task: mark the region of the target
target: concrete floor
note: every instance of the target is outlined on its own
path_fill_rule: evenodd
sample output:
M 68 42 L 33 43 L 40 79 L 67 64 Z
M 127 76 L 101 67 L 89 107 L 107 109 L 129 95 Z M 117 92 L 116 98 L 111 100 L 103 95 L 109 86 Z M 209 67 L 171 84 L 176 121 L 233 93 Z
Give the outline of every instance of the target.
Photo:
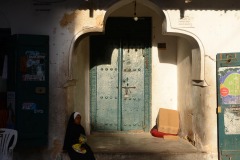
M 112 153 L 124 153 L 128 152 L 135 153 L 194 153 L 198 152 L 196 148 L 193 146 L 187 141 L 180 138 L 178 139 L 180 140 L 165 140 L 162 138 L 153 137 L 150 133 L 129 133 L 131 134 L 123 133 L 110 133 L 106 134 L 102 133 L 96 133 L 89 136 L 88 137 L 88 142 L 87 142 L 95 153 L 103 152 Z
M 204 153 L 199 151 L 191 144 L 186 140 L 180 138 L 179 140 L 166 140 L 159 138 L 154 137 L 149 133 L 145 133 L 94 133 L 88 136 L 87 142 L 91 147 L 94 153 L 97 160 L 218 160 L 216 153 Z M 59 150 L 49 150 L 47 153 L 44 149 L 30 148 L 27 149 L 23 148 L 19 148 L 14 150 L 14 160 L 49 160 L 49 155 L 51 160 L 70 160 L 69 155 L 61 151 L 61 144 Z
M 88 143 L 91 147 L 97 160 L 135 160 L 133 159 L 140 160 L 199 160 L 217 160 L 217 155 L 212 154 L 208 154 L 200 152 L 191 144 L 187 141 L 181 138 L 177 140 L 166 140 L 162 138 L 158 138 L 154 137 L 149 133 L 94 133 L 88 136 Z

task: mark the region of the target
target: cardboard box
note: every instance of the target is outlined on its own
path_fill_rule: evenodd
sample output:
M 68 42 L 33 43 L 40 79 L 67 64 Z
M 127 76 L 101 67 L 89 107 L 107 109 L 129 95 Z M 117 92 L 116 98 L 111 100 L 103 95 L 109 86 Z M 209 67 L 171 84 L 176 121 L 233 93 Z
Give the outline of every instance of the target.
M 158 132 L 160 132 L 172 134 L 178 134 L 179 128 L 179 115 L 178 111 L 169 109 L 161 108 L 160 107 L 157 119 L 157 126 Z

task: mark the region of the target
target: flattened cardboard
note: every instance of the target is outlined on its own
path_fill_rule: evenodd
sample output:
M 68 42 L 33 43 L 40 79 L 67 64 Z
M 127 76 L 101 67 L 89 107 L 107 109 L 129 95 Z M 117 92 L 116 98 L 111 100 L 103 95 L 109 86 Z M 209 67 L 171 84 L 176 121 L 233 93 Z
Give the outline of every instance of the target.
M 178 141 L 179 140 L 179 136 L 169 135 L 164 135 L 163 139 L 164 138 L 166 140 L 173 140 Z
M 172 134 L 178 134 L 179 126 L 179 115 L 178 111 L 169 109 L 161 108 L 160 107 L 157 120 L 157 124 L 158 132 L 162 132 Z

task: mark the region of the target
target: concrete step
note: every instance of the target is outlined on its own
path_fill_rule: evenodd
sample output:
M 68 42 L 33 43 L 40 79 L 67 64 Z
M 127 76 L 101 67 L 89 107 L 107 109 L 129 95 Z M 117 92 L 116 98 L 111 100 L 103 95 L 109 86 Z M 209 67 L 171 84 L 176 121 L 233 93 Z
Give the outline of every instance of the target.
M 217 155 L 200 153 L 191 153 L 179 154 L 167 153 L 163 154 L 149 153 L 97 153 L 96 155 L 95 153 L 96 160 L 217 160 Z
M 95 156 L 96 160 L 218 160 L 217 155 L 217 154 L 198 153 L 181 153 L 183 154 L 175 153 L 176 154 L 172 153 L 108 153 L 104 152 L 106 153 L 95 153 Z M 70 159 L 67 154 L 63 153 L 61 153 L 56 160 L 70 160 Z
M 166 140 L 162 138 L 158 138 L 154 137 L 149 133 L 144 133 L 122 134 L 116 134 L 96 133 L 88 136 L 88 143 L 91 147 L 94 153 L 97 160 L 218 160 L 216 152 L 215 154 L 203 153 L 199 151 L 190 143 L 186 140 L 180 138 L 177 140 Z
M 190 143 L 186 140 L 180 138 L 177 140 L 166 140 L 162 138 L 158 138 L 154 137 L 149 133 L 120 134 L 115 133 L 111 134 L 107 133 L 94 133 L 96 134 L 91 134 L 88 138 L 87 142 L 92 149 L 97 160 L 218 160 L 216 153 L 204 153 L 199 151 Z M 70 160 L 66 154 L 63 154 L 59 160 Z

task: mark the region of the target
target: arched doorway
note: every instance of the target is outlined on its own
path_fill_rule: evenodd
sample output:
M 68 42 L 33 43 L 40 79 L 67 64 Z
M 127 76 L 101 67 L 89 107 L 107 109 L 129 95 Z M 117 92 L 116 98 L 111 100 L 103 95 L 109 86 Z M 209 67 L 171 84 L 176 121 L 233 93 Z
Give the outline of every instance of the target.
M 147 131 L 156 124 L 156 119 L 158 111 L 160 107 L 178 110 L 180 108 L 183 126 L 181 126 L 184 132 L 183 134 L 194 132 L 194 125 L 186 123 L 185 122 L 192 122 L 192 119 L 187 119 L 192 112 L 198 112 L 199 108 L 193 108 L 195 101 L 197 106 L 201 105 L 199 98 L 200 96 L 196 94 L 192 94 L 192 77 L 191 73 L 192 65 L 192 53 L 193 49 L 198 49 L 195 51 L 199 51 L 197 43 L 194 39 L 189 36 L 187 38 L 179 36 L 176 31 L 172 32 L 171 35 L 164 34 L 163 25 L 167 17 L 166 18 L 163 12 L 160 13 L 141 1 L 141 4 L 138 5 L 140 11 L 136 13 L 140 16 L 139 22 L 142 18 L 151 17 L 151 32 L 149 37 L 151 44 L 149 48 L 152 54 L 149 61 L 143 60 L 141 61 L 151 66 L 151 71 L 149 75 L 149 93 L 147 98 L 149 107 L 146 109 L 144 104 L 143 110 L 147 109 L 149 111 L 136 115 L 142 115 L 144 118 L 141 123 L 133 123 L 128 127 L 124 128 L 123 112 L 124 100 L 125 98 L 129 98 L 129 93 L 133 95 L 136 89 L 132 82 L 127 82 L 129 79 L 122 79 L 121 84 L 119 84 L 118 77 L 124 78 L 123 74 L 114 73 L 115 69 L 119 67 L 118 56 L 119 52 L 124 55 L 124 47 L 118 47 L 126 44 L 118 37 L 125 33 L 129 32 L 131 33 L 133 25 L 127 26 L 124 31 L 119 32 L 119 28 L 124 28 L 122 23 L 116 23 L 112 30 L 108 28 L 107 23 L 106 22 L 105 32 L 103 35 L 95 36 L 89 36 L 91 40 L 90 41 L 95 44 L 95 47 L 91 47 L 94 45 L 89 44 L 91 50 L 89 53 L 93 51 L 93 58 L 98 59 L 98 63 L 91 60 L 89 71 L 94 69 L 95 66 L 105 65 L 104 67 L 100 68 L 98 73 L 97 68 L 90 74 L 91 84 L 89 91 L 82 99 L 89 100 L 90 104 L 85 100 L 87 123 L 89 128 L 88 131 L 119 131 L 142 130 Z M 133 6 L 130 1 L 126 6 L 121 6 L 110 14 L 105 14 L 110 16 L 107 19 L 128 19 L 133 22 L 132 10 Z M 101 83 L 97 84 L 100 80 L 99 77 L 102 77 L 102 82 L 112 90 L 107 90 L 106 87 L 97 87 L 100 86 L 105 86 Z M 135 33 L 136 39 L 133 39 L 133 41 L 141 40 L 140 34 Z M 96 106 L 101 103 L 104 107 L 100 110 Z M 198 93 L 202 90 L 197 87 L 194 87 Z M 110 34 L 111 36 L 103 38 L 101 36 Z M 105 74 L 103 76 L 97 75 L 101 72 Z M 184 91 L 188 94 L 183 94 L 179 91 Z M 129 48 L 129 42 L 127 44 L 125 48 Z M 129 51 L 135 53 L 134 49 Z M 105 93 L 99 96 L 100 92 Z M 130 48 L 135 45 L 130 44 Z M 118 98 L 120 94 L 123 98 Z M 98 98 L 103 101 L 98 102 Z M 115 108 L 110 108 L 113 106 L 118 106 Z M 145 89 L 145 83 L 142 87 Z M 113 62 L 116 67 L 112 66 Z M 134 125 L 139 127 L 133 128 Z M 142 29 L 142 33 L 146 33 Z M 119 40 L 115 40 L 117 36 Z M 191 99 L 195 99 L 194 103 Z M 89 63 L 87 61 L 82 63 Z M 116 116 L 111 118 L 114 114 Z M 109 105 L 111 107 L 105 107 Z M 128 116 L 132 118 L 133 116 Z M 126 126 L 130 124 L 125 124 Z
M 133 18 L 116 17 L 107 19 L 105 35 L 90 36 L 90 47 L 91 45 L 90 54 L 90 87 L 91 126 L 92 131 L 148 131 L 150 122 L 150 88 L 151 66 L 151 17 L 143 17 L 137 21 L 134 21 Z

